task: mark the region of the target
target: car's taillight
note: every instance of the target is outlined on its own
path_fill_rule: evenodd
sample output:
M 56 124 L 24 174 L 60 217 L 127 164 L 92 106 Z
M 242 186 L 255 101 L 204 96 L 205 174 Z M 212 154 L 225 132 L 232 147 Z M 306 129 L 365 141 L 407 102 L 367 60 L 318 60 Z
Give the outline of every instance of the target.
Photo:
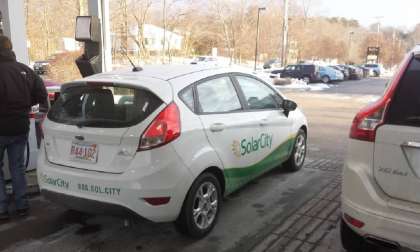
M 379 101 L 361 110 L 355 117 L 352 124 L 350 134 L 350 138 L 364 141 L 373 142 L 375 141 L 377 127 L 381 125 L 383 121 L 383 119 L 389 100 L 387 101 L 379 100 Z
M 352 124 L 350 132 L 350 138 L 365 141 L 371 142 L 375 142 L 377 128 L 384 122 L 384 120 L 388 106 L 392 99 L 396 89 L 410 62 L 413 57 L 412 53 L 405 58 L 404 62 L 400 66 L 397 73 L 394 77 L 382 98 L 370 105 L 362 109 L 355 117 Z
M 138 147 L 138 151 L 146 150 L 158 147 L 166 144 L 174 140 L 180 136 L 181 132 L 180 113 L 178 107 L 175 103 L 171 103 L 162 111 L 158 115 L 144 132 L 140 139 L 140 142 Z

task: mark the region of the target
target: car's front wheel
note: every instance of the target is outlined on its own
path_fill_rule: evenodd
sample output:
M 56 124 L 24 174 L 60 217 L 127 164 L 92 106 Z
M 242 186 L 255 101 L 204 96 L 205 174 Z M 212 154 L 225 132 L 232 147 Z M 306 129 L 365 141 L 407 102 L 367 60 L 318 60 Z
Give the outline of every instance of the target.
M 330 82 L 330 78 L 327 76 L 323 76 L 321 79 L 323 83 L 329 83 Z
M 188 193 L 184 202 L 180 215 L 175 223 L 177 230 L 184 234 L 188 235 L 195 238 L 201 238 L 207 235 L 213 228 L 216 222 L 222 202 L 221 186 L 217 178 L 212 173 L 204 173 L 195 180 Z
M 307 137 L 306 132 L 302 129 L 300 129 L 297 134 L 295 140 L 293 150 L 291 155 L 287 161 L 286 160 L 286 165 L 289 170 L 292 171 L 297 171 L 301 169 L 304 163 L 306 157 L 307 147 Z

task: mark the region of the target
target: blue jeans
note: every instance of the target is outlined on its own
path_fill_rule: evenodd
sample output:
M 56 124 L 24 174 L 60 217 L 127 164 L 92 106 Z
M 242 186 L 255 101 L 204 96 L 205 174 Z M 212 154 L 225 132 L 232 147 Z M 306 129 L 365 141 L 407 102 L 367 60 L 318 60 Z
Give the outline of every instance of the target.
M 6 193 L 6 189 L 4 176 L 3 171 L 3 163 L 5 151 L 7 150 L 9 164 L 9 168 L 12 179 L 12 183 L 16 208 L 17 209 L 27 209 L 29 206 L 26 194 L 27 186 L 26 178 L 25 173 L 26 168 L 24 162 L 25 164 L 25 151 L 28 139 L 28 135 L 24 135 L 14 136 L 0 136 L 0 213 L 8 211 L 8 198 Z

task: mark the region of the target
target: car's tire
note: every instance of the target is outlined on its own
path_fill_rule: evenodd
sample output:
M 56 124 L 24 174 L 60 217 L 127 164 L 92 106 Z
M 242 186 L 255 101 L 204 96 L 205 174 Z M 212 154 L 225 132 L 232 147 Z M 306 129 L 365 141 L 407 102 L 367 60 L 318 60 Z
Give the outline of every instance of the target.
M 308 84 L 311 82 L 310 77 L 306 76 L 304 78 L 303 76 L 303 81 L 307 83 Z
M 340 232 L 341 242 L 344 249 L 349 252 L 360 252 L 367 251 L 367 245 L 363 238 L 353 231 L 347 224 L 343 219 L 341 219 Z
M 176 229 L 181 233 L 198 239 L 206 236 L 213 228 L 216 223 L 222 203 L 222 195 L 220 183 L 216 177 L 211 173 L 203 173 L 193 183 L 184 201 L 181 212 L 178 218 L 175 222 Z
M 303 166 L 306 157 L 307 149 L 307 136 L 306 132 L 302 129 L 300 129 L 297 134 L 294 143 L 293 149 L 291 154 L 289 158 L 286 162 L 285 165 L 289 171 L 295 172 L 296 171 L 300 170 Z
M 323 76 L 321 79 L 322 82 L 326 84 L 330 82 L 330 80 L 329 76 Z

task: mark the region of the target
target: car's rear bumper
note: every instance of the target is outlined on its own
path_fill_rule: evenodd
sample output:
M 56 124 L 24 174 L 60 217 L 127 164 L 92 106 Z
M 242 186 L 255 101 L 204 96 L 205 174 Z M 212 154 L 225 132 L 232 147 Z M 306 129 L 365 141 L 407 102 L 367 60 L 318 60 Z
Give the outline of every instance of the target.
M 160 167 L 150 159 L 144 157 L 140 160 L 135 160 L 133 167 L 122 174 L 114 174 L 83 170 L 52 164 L 46 160 L 44 148 L 41 148 L 38 163 L 38 180 L 41 191 L 44 196 L 54 202 L 60 203 L 72 209 L 93 213 L 115 214 L 119 215 L 131 212 L 154 222 L 167 222 L 176 220 L 181 210 L 184 199 L 193 180 L 192 174 L 176 154 L 165 153 L 165 161 L 160 160 Z M 159 198 L 161 197 L 170 198 L 168 203 L 160 205 L 151 205 L 144 198 Z M 159 148 L 168 150 L 173 148 L 169 145 Z
M 347 223 L 356 233 L 363 237 L 374 237 L 399 244 L 401 247 L 408 248 L 416 251 L 420 251 L 420 241 L 418 238 L 420 235 L 420 210 L 412 208 L 412 211 L 403 210 L 404 206 L 404 202 L 400 202 L 396 203 L 383 192 L 377 184 L 373 176 L 373 152 L 374 144 L 356 140 L 350 140 L 348 154 L 343 171 L 342 202 L 342 212 L 347 215 L 364 223 L 363 227 L 357 228 Z

